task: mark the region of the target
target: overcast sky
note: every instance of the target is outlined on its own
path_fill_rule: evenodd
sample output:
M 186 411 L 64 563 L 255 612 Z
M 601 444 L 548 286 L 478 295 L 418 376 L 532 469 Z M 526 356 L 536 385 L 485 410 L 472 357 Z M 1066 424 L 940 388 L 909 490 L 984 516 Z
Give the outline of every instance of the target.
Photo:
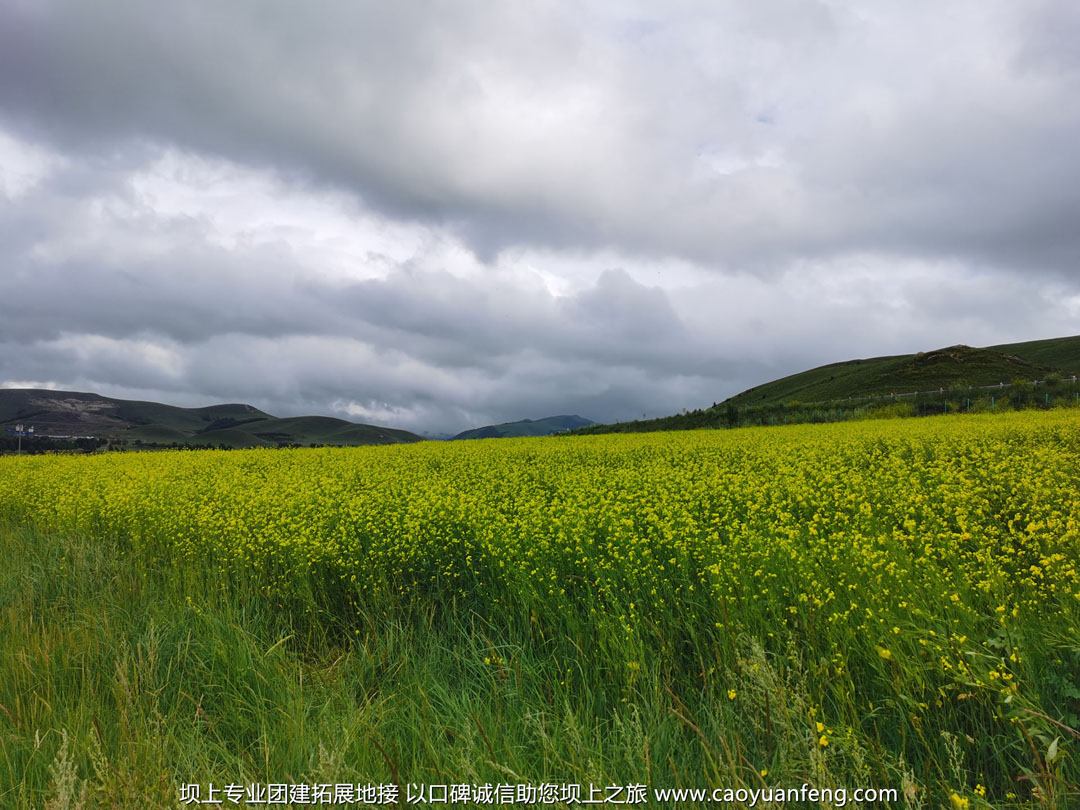
M 279 415 L 321 413 L 431 433 L 570 412 L 603 422 L 708 406 L 755 384 L 826 362 L 960 344 L 981 345 L 1080 334 L 1080 5 L 1072 0 L 738 0 L 702 2 L 394 2 L 243 0 L 165 3 L 110 0 L 4 0 L 0 13 L 0 386 L 61 388 L 189 405 L 242 400 Z

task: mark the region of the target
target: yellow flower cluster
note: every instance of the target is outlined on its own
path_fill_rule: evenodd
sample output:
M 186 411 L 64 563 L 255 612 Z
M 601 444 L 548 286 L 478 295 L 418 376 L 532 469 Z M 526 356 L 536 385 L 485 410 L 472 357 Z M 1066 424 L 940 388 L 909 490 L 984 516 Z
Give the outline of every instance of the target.
M 960 633 L 1039 619 L 1080 601 L 1080 498 L 1076 497 L 1080 426 L 1071 411 L 762 429 L 438 443 L 366 448 L 183 452 L 0 458 L 0 515 L 53 530 L 105 537 L 238 576 L 256 577 L 270 595 L 314 585 L 358 603 L 395 605 L 422 599 L 453 600 L 492 616 L 509 609 L 544 628 L 570 612 L 631 637 L 666 628 L 706 628 L 709 632 L 790 631 L 827 641 L 834 674 L 846 673 L 845 657 L 855 647 L 889 672 L 916 658 L 949 678 L 1008 693 L 1019 688 L 1005 656 L 978 667 Z

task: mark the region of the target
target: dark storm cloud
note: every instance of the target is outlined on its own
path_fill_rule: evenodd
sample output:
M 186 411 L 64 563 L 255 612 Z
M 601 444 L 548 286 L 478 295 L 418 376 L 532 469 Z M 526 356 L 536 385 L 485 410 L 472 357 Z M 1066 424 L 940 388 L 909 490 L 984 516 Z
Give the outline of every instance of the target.
M 550 4 L 268 2 L 141 4 L 105 2 L 7 3 L 0 12 L 0 101 L 10 125 L 44 136 L 75 154 L 161 141 L 346 187 L 390 215 L 451 224 L 486 258 L 513 244 L 622 248 L 764 270 L 795 256 L 859 249 L 976 258 L 1012 267 L 1069 270 L 1080 255 L 1075 217 L 1080 207 L 1080 157 L 1072 145 L 1080 124 L 1073 43 L 1080 30 L 1068 3 L 957 3 L 947 16 L 934 6 L 788 2 L 676 4 L 663 10 Z
M 62 171 L 56 179 L 16 202 L 0 200 L 0 222 L 15 223 L 7 232 L 9 250 L 4 296 L 0 297 L 0 339 L 45 343 L 73 333 L 123 340 L 150 334 L 182 346 L 225 335 L 271 338 L 318 336 L 359 340 L 393 348 L 439 366 L 501 367 L 525 350 L 569 358 L 586 355 L 596 362 L 640 365 L 661 374 L 686 371 L 702 348 L 699 338 L 684 328 L 662 289 L 644 287 L 616 268 L 602 271 L 594 287 L 560 299 L 543 290 L 524 296 L 519 288 L 496 279 L 463 279 L 436 266 L 395 265 L 384 258 L 377 265 L 383 277 L 357 281 L 331 281 L 311 275 L 288 245 L 275 243 L 226 248 L 213 244 L 212 225 L 189 217 L 160 217 L 125 192 L 111 203 L 123 209 L 105 217 L 92 217 L 88 209 L 110 208 L 55 191 L 69 187 Z M 53 245 L 41 237 L 67 231 L 75 245 Z
M 239 160 L 309 174 L 325 182 L 343 183 L 395 214 L 450 217 L 503 202 L 467 193 L 470 183 L 484 184 L 482 165 L 475 171 L 461 162 L 477 129 L 489 142 L 494 133 L 482 132 L 490 122 L 464 120 L 471 106 L 484 113 L 485 89 L 465 64 L 454 65 L 464 48 L 478 48 L 477 59 L 493 70 L 512 54 L 493 51 L 484 41 L 501 24 L 517 27 L 518 45 L 549 33 L 543 28 L 561 24 L 539 13 L 502 11 L 480 4 L 405 4 L 314 2 L 301 7 L 287 2 L 196 3 L 154 8 L 107 0 L 93 8 L 81 3 L 17 4 L 0 11 L 0 53 L 6 54 L 0 73 L 0 100 L 14 122 L 73 151 L 112 149 L 140 139 L 166 142 Z M 533 60 L 530 71 L 552 70 L 540 61 L 556 54 L 514 48 L 513 59 Z
M 386 341 L 442 366 L 485 365 L 504 368 L 522 353 L 532 351 L 569 360 L 580 358 L 610 365 L 631 365 L 663 375 L 687 372 L 698 366 L 704 353 L 703 341 L 683 326 L 662 289 L 641 286 L 620 269 L 603 271 L 594 287 L 563 299 L 539 292 L 525 298 L 516 290 L 467 281 L 444 272 L 403 270 L 385 279 L 367 281 L 342 288 L 330 287 L 309 290 L 347 321 L 383 331 Z

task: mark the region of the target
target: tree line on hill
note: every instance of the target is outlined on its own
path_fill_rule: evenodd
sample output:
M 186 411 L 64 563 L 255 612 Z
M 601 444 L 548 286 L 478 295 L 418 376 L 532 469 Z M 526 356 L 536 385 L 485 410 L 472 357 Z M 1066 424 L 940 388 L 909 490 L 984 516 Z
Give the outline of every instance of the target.
M 36 455 L 54 453 L 91 453 L 108 446 L 109 440 L 93 437 L 84 437 L 71 439 L 53 438 L 39 435 L 32 437 L 24 437 L 21 441 L 21 454 L 26 455 Z M 6 433 L 0 436 L 0 455 L 16 454 L 20 452 L 20 440 L 18 436 Z
M 574 435 L 704 429 L 729 429 L 743 427 L 928 416 L 950 413 L 985 413 L 1011 410 L 1080 407 L 1080 383 L 1052 376 L 1038 385 L 1029 380 L 1014 380 L 1009 386 L 990 390 L 971 387 L 954 387 L 935 392 L 862 399 L 854 398 L 823 403 L 790 402 L 740 406 L 729 402 L 715 403 L 710 407 L 659 418 L 589 426 L 572 431 Z

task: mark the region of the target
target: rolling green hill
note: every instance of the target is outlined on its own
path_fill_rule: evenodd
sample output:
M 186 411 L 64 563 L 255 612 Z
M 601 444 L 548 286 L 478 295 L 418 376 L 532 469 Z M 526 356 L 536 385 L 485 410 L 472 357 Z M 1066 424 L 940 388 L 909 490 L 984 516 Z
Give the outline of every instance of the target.
M 90 393 L 29 389 L 1 389 L 0 394 L 0 429 L 7 429 L 18 423 L 33 425 L 38 436 L 88 436 L 125 442 L 130 445 L 224 446 L 238 448 L 287 444 L 320 444 L 345 446 L 418 442 L 422 438 L 406 431 L 355 423 L 331 417 L 313 416 L 277 418 L 247 404 L 224 404 L 198 408 L 181 408 L 160 403 L 115 399 Z
M 1080 374 L 1080 336 L 974 348 L 961 345 L 915 354 L 857 359 L 829 364 L 758 385 L 704 409 L 657 419 L 610 425 L 593 425 L 575 432 L 590 433 L 685 429 L 771 423 L 819 419 L 812 410 L 849 407 L 854 403 L 894 395 L 974 388 L 976 393 L 964 397 L 965 407 L 980 388 L 1020 380 L 1044 380 L 1053 374 L 1067 379 Z M 941 412 L 950 394 L 942 393 L 936 406 L 927 405 L 923 412 Z
M 456 435 L 453 439 L 500 438 L 535 436 L 546 436 L 591 425 L 592 421 L 576 415 L 561 415 L 535 420 L 526 419 L 514 422 L 486 426 L 465 431 Z
M 285 418 L 269 418 L 250 421 L 236 427 L 229 427 L 224 429 L 245 433 L 269 444 L 286 443 L 342 445 L 392 444 L 420 440 L 418 436 L 405 431 L 355 423 L 333 417 L 317 416 L 304 416 Z M 212 439 L 224 431 L 219 428 L 199 434 Z
M 277 442 L 271 442 L 240 429 L 234 428 L 223 428 L 203 433 L 197 433 L 186 437 L 179 442 L 183 445 L 197 447 L 209 445 L 216 447 L 226 446 L 235 449 L 244 449 L 252 447 L 262 447 L 277 446 Z M 287 444 L 310 444 L 310 442 L 302 442 L 294 437 L 292 441 L 282 440 Z
M 1013 351 L 1007 353 L 995 348 L 977 349 L 965 346 L 954 346 L 924 353 L 854 360 L 826 365 L 751 388 L 724 401 L 738 406 L 783 404 L 790 401 L 815 402 L 949 388 L 992 385 L 1017 379 L 1041 379 L 1053 372 L 1073 373 L 1071 369 L 1045 359 L 1062 360 L 1062 352 L 1035 352 L 1036 360 Z M 1077 356 L 1073 368 L 1080 368 L 1080 337 L 1075 344 Z M 1016 343 L 1010 350 L 1026 345 Z
M 1036 379 L 1055 372 L 1065 376 L 1080 374 L 1080 335 L 1039 341 L 997 345 L 981 349 L 955 346 L 930 352 L 854 360 L 830 364 L 751 388 L 724 401 L 736 405 L 777 404 L 793 400 L 807 402 L 961 387 L 965 385 L 980 386 L 1007 383 L 1016 378 Z

